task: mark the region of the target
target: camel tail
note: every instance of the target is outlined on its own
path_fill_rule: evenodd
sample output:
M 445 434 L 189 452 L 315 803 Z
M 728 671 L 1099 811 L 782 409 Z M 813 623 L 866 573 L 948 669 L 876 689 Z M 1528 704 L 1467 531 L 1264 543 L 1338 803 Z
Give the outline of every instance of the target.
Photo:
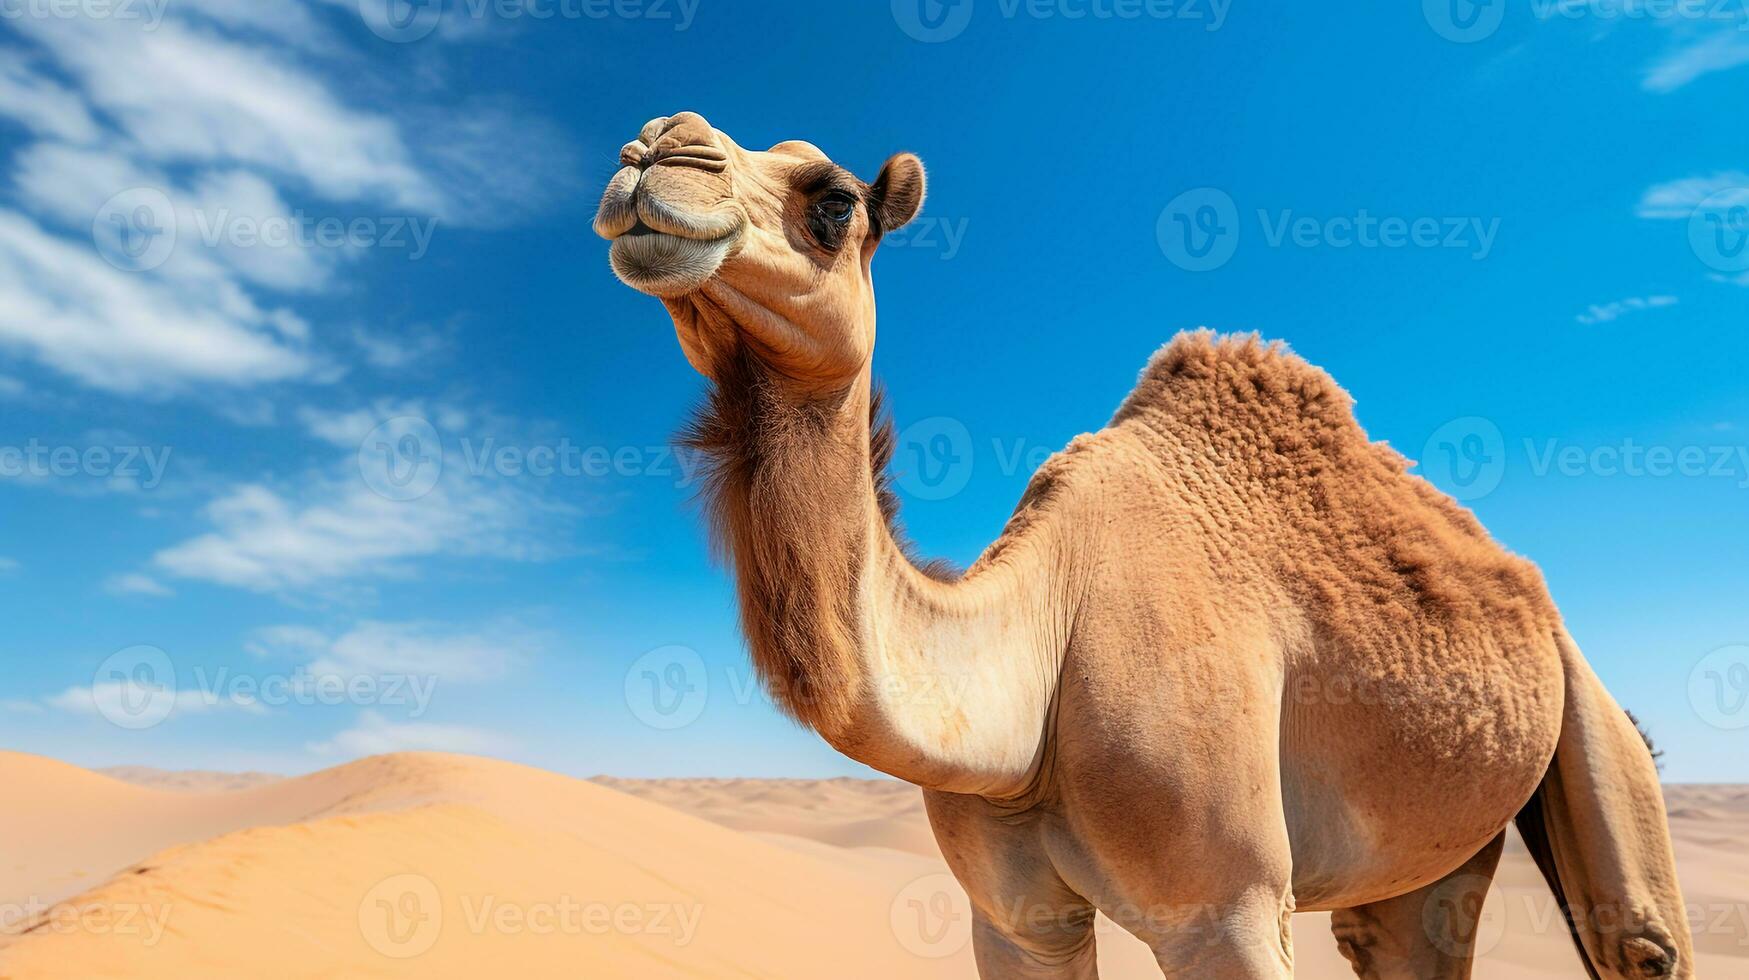
M 1549 885 L 1591 980 L 1641 980 L 1646 977 L 1691 980 L 1695 975 L 1693 944 L 1677 880 L 1662 794 L 1650 745 L 1629 714 L 1616 704 L 1584 660 L 1570 636 L 1558 635 L 1566 682 L 1562 729 L 1553 761 L 1535 795 L 1515 818 L 1520 834 Z

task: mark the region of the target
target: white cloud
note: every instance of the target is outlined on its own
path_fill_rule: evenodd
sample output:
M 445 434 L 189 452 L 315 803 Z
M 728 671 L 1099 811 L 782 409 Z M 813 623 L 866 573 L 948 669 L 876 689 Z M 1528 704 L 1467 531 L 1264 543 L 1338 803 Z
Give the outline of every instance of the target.
M 169 575 L 268 593 L 307 592 L 361 578 L 400 577 L 412 575 L 411 561 L 444 557 L 490 557 L 509 560 L 536 560 L 551 553 L 540 528 L 542 515 L 551 508 L 504 480 L 472 479 L 460 473 L 417 500 L 399 501 L 380 496 L 357 479 L 330 481 L 299 499 L 290 499 L 260 484 L 241 485 L 208 506 L 205 511 L 215 530 L 156 553 L 151 567 Z
M 426 213 L 441 213 L 443 196 L 414 164 L 393 120 L 347 107 L 317 77 L 264 46 L 246 44 L 172 17 L 149 32 L 123 19 L 24 19 L 13 23 L 53 54 L 59 66 L 78 80 L 87 99 L 114 119 L 142 156 L 155 161 L 242 164 L 297 180 L 331 201 L 375 200 Z
M 137 717 L 141 705 L 154 703 L 171 692 L 164 686 L 143 683 L 132 678 L 122 680 L 98 683 L 87 687 L 70 687 L 61 693 L 43 699 L 48 706 L 71 713 L 109 718 Z M 249 698 L 235 694 L 209 694 L 197 689 L 181 689 L 173 692 L 173 701 L 168 703 L 166 715 L 202 713 L 213 710 L 238 709 L 253 713 L 265 713 L 265 708 Z
M 438 332 L 427 329 L 415 329 L 399 336 L 391 336 L 385 333 L 355 328 L 351 338 L 368 364 L 377 368 L 387 370 L 403 369 L 427 360 L 445 351 L 449 345 L 449 338 Z
M 310 434 L 341 449 L 356 450 L 370 433 L 385 422 L 395 419 L 422 419 L 434 425 L 440 440 L 466 430 L 469 425 L 469 414 L 463 410 L 451 405 L 427 403 L 421 400 L 400 400 L 380 397 L 368 407 L 345 411 L 323 409 L 312 406 L 301 406 L 297 412 L 298 420 Z
M 420 722 L 414 723 L 393 723 L 375 711 L 363 711 L 354 726 L 323 742 L 308 743 L 307 748 L 315 754 L 353 757 L 396 752 L 421 750 L 481 754 L 498 754 L 508 751 L 515 742 L 501 734 L 473 727 Z
M 186 284 L 122 271 L 101 259 L 88 243 L 83 247 L 49 233 L 24 215 L 0 210 L 0 293 L 8 297 L 0 307 L 0 346 L 31 354 L 48 365 L 96 387 L 127 393 L 164 394 L 198 383 L 234 386 L 307 377 L 317 370 L 317 359 L 286 336 L 298 334 L 297 319 L 284 311 L 262 309 L 233 283 L 222 279 L 200 284 Z
M 21 563 L 14 559 L 0 555 L 0 576 L 4 576 L 14 574 L 19 571 L 22 567 Z
M 261 658 L 291 657 L 305 661 L 306 672 L 315 677 L 334 677 L 344 680 L 369 676 L 432 676 L 446 683 L 494 680 L 529 659 L 542 643 L 539 637 L 513 622 L 500 622 L 484 628 L 464 629 L 433 622 L 386 622 L 366 620 L 333 639 L 318 629 L 300 626 L 274 626 L 252 632 L 245 648 Z
M 24 398 L 28 391 L 27 387 L 17 379 L 0 374 L 0 399 L 18 400 Z
M 252 631 L 245 643 L 245 649 L 255 656 L 266 659 L 280 656 L 289 651 L 304 656 L 310 656 L 326 650 L 330 645 L 330 639 L 325 633 L 311 627 L 292 625 L 281 625 L 260 628 Z
M 105 583 L 105 590 L 116 595 L 162 598 L 173 596 L 174 592 L 152 577 L 138 573 L 126 573 L 110 577 Z
M 337 676 L 429 674 L 447 681 L 466 681 L 496 678 L 525 659 L 534 642 L 533 638 L 510 627 L 493 636 L 477 633 L 449 633 L 443 627 L 429 623 L 392 623 L 367 621 L 335 640 L 327 655 L 309 667 L 316 676 Z
M 1647 70 L 1642 85 L 1648 91 L 1667 94 L 1708 74 L 1729 70 L 1749 63 L 1749 32 L 1743 31 L 1744 23 L 1740 18 L 1724 23 L 1711 33 L 1696 37 L 1687 37 L 1679 42 Z
M 78 94 L 55 81 L 27 69 L 25 61 L 9 51 L 6 59 L 0 62 L 0 114 L 9 115 L 36 133 L 76 143 L 88 143 L 98 139 L 100 128 Z
M 1637 209 L 1639 217 L 1655 219 L 1688 220 L 1702 203 L 1712 199 L 1711 207 L 1720 210 L 1749 205 L 1749 174 L 1741 171 L 1727 171 L 1704 176 L 1691 177 L 1655 185 L 1644 192 Z
M 1603 304 L 1592 304 L 1584 313 L 1577 315 L 1576 320 L 1582 324 L 1591 325 L 1610 322 L 1632 313 L 1678 305 L 1679 301 L 1677 297 L 1660 295 L 1647 297 L 1634 297 Z
M 359 256 L 366 240 L 312 243 L 310 221 L 373 221 L 371 239 L 424 249 L 437 222 L 500 226 L 564 195 L 581 174 L 562 135 L 508 107 L 469 95 L 434 112 L 417 99 L 374 99 L 369 108 L 346 96 L 347 87 L 394 84 L 325 26 L 339 17 L 291 0 L 178 0 L 152 18 L 11 18 L 8 23 L 31 44 L 10 46 L 0 73 L 0 109 L 42 139 L 13 154 L 15 208 L 36 218 L 0 208 L 0 285 L 11 308 L 0 308 L 0 350 L 34 358 L 88 385 L 126 394 L 160 396 L 292 381 L 329 382 L 339 370 L 315 349 L 309 325 L 289 309 L 270 307 L 258 293 L 304 294 L 332 288 L 338 269 Z M 153 215 L 177 234 L 166 258 L 142 272 L 126 272 L 95 260 L 104 206 L 123 191 L 162 195 L 171 214 Z M 378 366 L 400 367 L 419 352 L 417 347 L 359 343 L 354 351 Z M 287 245 L 238 240 L 260 225 L 295 229 L 299 239 Z M 344 15 L 362 33 L 357 6 L 347 0 Z

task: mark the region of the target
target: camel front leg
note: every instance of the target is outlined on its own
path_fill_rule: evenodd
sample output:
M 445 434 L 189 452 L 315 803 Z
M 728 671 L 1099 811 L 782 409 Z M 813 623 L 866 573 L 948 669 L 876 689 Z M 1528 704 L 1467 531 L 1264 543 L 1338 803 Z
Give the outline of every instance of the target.
M 1333 912 L 1331 922 L 1340 950 L 1362 980 L 1467 980 L 1471 977 L 1486 895 L 1496 870 L 1504 842 L 1503 832 L 1461 867 L 1440 880 L 1396 898 Z

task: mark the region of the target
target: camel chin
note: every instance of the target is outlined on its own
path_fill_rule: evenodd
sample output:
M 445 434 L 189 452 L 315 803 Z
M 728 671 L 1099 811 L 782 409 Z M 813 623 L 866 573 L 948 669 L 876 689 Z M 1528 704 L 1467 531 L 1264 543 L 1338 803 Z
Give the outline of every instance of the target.
M 618 279 L 635 290 L 659 298 L 676 298 L 694 292 L 715 275 L 731 252 L 737 236 L 733 234 L 710 240 L 701 240 L 652 231 L 647 233 L 625 235 L 613 240 L 610 252 L 610 264 Z

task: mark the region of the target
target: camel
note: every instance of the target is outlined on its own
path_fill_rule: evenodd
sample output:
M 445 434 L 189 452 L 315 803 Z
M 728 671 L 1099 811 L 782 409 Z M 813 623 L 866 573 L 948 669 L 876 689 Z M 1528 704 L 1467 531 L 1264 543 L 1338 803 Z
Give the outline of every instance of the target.
M 876 322 L 871 260 L 882 238 L 919 214 L 926 188 L 920 159 L 899 152 L 866 184 L 804 141 L 747 151 L 692 111 L 651 120 L 622 151 L 593 223 L 622 282 L 661 301 L 709 396 L 684 437 L 712 461 L 703 503 L 715 542 L 735 579 L 749 655 L 778 705 L 845 755 L 922 788 L 940 849 L 972 902 L 974 955 L 983 978 L 1095 978 L 1094 914 L 1099 911 L 1147 943 L 1168 977 L 1277 978 L 1292 976 L 1291 912 L 1329 909 L 1339 947 L 1361 978 L 1470 977 L 1480 908 L 1514 819 L 1554 892 L 1592 978 L 1693 977 L 1694 961 L 1655 765 L 1639 732 L 1581 657 L 1533 564 L 1497 546 L 1471 514 L 1418 477 L 1399 453 L 1366 438 L 1343 388 L 1280 345 L 1201 331 L 1179 335 L 1154 356 L 1105 429 L 1075 439 L 1036 471 L 999 539 L 963 574 L 913 559 L 886 476 L 895 441 L 870 374 Z

